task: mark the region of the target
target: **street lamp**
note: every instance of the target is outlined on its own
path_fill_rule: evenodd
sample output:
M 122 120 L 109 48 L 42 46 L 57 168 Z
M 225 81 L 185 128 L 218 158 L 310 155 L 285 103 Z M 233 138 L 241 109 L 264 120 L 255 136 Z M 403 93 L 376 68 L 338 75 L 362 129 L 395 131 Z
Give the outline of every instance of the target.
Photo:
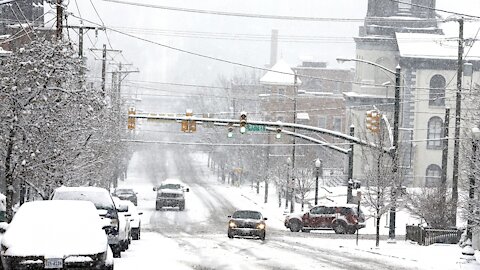
M 321 170 L 322 162 L 317 158 L 315 161 L 316 173 L 315 190 L 315 205 L 319 204 L 318 203 L 318 190 L 319 182 L 318 184 L 319 179 L 319 175 Z M 322 177 L 323 179 L 323 176 Z
M 361 59 L 337 58 L 337 62 L 342 63 L 351 61 L 363 63 L 374 66 L 382 70 L 390 73 L 395 75 L 395 87 L 394 110 L 394 118 L 393 139 L 393 143 L 392 141 L 393 148 L 391 152 L 392 162 L 392 171 L 394 178 L 397 174 L 398 170 L 398 161 L 397 157 L 398 149 L 399 134 L 400 102 L 400 95 L 401 73 L 401 69 L 399 65 L 396 67 L 395 71 L 374 62 L 369 61 Z M 395 238 L 395 229 L 396 209 L 395 202 L 393 203 L 390 209 L 389 236 L 389 239 L 394 240 Z M 397 189 L 396 184 L 395 184 L 394 189 Z M 399 192 L 395 192 L 395 196 Z

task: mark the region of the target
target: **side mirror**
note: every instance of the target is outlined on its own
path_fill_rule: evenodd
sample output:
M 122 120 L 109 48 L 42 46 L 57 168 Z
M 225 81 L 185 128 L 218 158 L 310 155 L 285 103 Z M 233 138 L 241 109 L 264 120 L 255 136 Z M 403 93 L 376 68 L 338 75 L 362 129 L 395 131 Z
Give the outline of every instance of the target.
M 9 224 L 5 222 L 0 222 L 0 234 L 4 234 L 7 230 L 9 226 Z
M 186 192 L 189 192 L 189 188 L 186 188 Z
M 120 212 L 128 212 L 128 205 L 124 205 L 120 204 L 117 208 L 117 211 Z
M 153 187 L 153 191 L 157 191 L 157 187 Z
M 265 216 L 264 220 L 268 220 Z
M 138 215 L 143 215 L 143 212 L 138 212 Z

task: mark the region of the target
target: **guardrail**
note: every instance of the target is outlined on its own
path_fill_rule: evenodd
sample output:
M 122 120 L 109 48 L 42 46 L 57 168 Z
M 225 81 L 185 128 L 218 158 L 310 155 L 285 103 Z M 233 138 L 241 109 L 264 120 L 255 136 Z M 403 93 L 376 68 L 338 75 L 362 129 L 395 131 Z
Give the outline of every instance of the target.
M 463 232 L 464 231 L 456 228 L 439 228 L 423 227 L 416 225 L 406 225 L 406 240 L 410 240 L 416 242 L 421 245 L 430 245 L 435 243 L 456 244 L 460 241 L 460 238 Z

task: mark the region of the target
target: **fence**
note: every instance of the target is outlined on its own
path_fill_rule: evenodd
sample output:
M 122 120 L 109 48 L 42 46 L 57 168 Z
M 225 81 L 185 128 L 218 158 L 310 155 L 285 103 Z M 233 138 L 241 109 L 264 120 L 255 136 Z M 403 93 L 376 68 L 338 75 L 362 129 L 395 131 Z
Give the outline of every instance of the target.
M 455 244 L 459 242 L 461 235 L 464 231 L 454 228 L 450 228 L 446 229 L 438 228 L 423 227 L 416 225 L 406 225 L 406 240 L 410 240 L 416 242 L 421 245 L 430 245 L 436 243 Z

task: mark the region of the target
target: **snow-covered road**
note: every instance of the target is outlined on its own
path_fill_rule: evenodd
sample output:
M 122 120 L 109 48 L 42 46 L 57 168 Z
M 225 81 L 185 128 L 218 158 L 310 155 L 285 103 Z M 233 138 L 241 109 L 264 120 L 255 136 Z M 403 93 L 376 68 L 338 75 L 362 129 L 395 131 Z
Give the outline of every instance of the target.
M 319 269 L 417 269 L 416 262 L 398 258 L 381 256 L 377 254 L 353 251 L 342 246 L 343 239 L 334 240 L 339 236 L 329 233 L 292 233 L 283 228 L 281 210 L 278 215 L 269 217 L 267 225 L 267 241 L 243 238 L 228 239 L 226 235 L 227 216 L 237 208 L 258 209 L 263 211 L 262 207 L 240 193 L 237 188 L 227 186 L 218 182 L 200 157 L 195 155 L 184 155 L 174 151 L 157 152 L 155 160 L 164 164 L 158 164 L 156 170 L 163 170 L 160 177 L 153 177 L 148 172 L 148 162 L 142 152 L 137 152 L 132 160 L 132 168 L 127 182 L 120 185 L 132 186 L 139 191 L 139 209 L 145 213 L 142 217 L 142 239 L 133 243 L 128 251 L 122 254 L 122 258 L 116 259 L 116 269 L 159 269 L 163 268 L 174 269 Z M 190 191 L 186 197 L 186 208 L 184 212 L 173 208 L 155 212 L 155 195 L 152 186 L 165 178 L 179 178 L 190 186 Z M 353 236 L 343 236 L 349 239 Z

